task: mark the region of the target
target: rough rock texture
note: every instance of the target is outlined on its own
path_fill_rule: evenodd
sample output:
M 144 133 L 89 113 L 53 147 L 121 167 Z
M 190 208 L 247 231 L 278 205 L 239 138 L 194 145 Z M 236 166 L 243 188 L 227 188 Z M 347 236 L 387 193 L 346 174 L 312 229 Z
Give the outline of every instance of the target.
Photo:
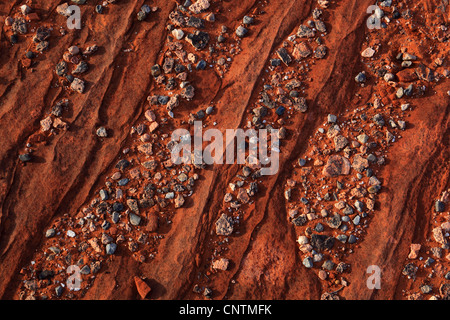
M 108 14 L 100 15 L 89 9 L 84 14 L 85 28 L 58 38 L 58 45 L 45 52 L 45 59 L 32 66 L 34 73 L 18 64 L 29 44 L 24 40 L 13 46 L 9 44 L 10 30 L 1 29 L 0 56 L 7 58 L 0 64 L 0 235 L 0 299 L 18 298 L 23 288 L 21 269 L 28 266 L 45 240 L 45 231 L 52 227 L 54 219 L 68 215 L 74 217 L 94 199 L 94 191 L 104 186 L 106 177 L 123 156 L 123 148 L 131 143 L 130 130 L 142 120 L 148 107 L 147 97 L 156 82 L 150 71 L 151 65 L 164 63 L 159 54 L 164 47 L 169 13 L 175 8 L 175 1 L 153 1 L 159 9 L 143 24 L 134 19 L 140 7 L 132 2 L 109 6 Z M 323 295 L 322 280 L 301 265 L 295 226 L 287 220 L 283 185 L 292 173 L 292 161 L 304 155 L 307 140 L 324 122 L 328 114 L 342 114 L 351 103 L 370 102 L 374 93 L 370 77 L 362 88 L 353 79 L 364 67 L 360 53 L 365 36 L 366 8 L 374 2 L 367 0 L 345 0 L 327 10 L 328 33 L 326 39 L 327 55 L 313 64 L 305 92 L 310 107 L 307 113 L 299 113 L 289 119 L 295 131 L 292 138 L 283 140 L 279 171 L 274 175 L 264 177 L 264 188 L 247 205 L 241 220 L 240 234 L 233 233 L 225 257 L 231 262 L 226 272 L 217 272 L 207 285 L 214 289 L 214 299 L 319 299 Z M 449 81 L 436 83 L 435 94 L 418 95 L 412 102 L 417 107 L 407 119 L 415 127 L 406 131 L 390 150 L 385 165 L 376 172 L 383 180 L 383 188 L 378 195 L 376 212 L 365 230 L 364 239 L 347 259 L 352 272 L 344 274 L 351 286 L 342 288 L 338 295 L 347 299 L 381 299 L 404 298 L 403 290 L 412 287 L 402 273 L 412 243 L 424 243 L 432 229 L 432 201 L 437 197 L 436 190 L 449 189 Z M 80 299 L 136 299 L 140 296 L 155 299 L 193 299 L 199 296 L 191 290 L 198 281 L 197 272 L 205 272 L 211 253 L 208 243 L 223 241 L 226 236 L 214 234 L 230 180 L 240 171 L 240 165 L 214 166 L 201 171 L 201 183 L 195 186 L 195 192 L 167 223 L 158 225 L 158 217 L 142 215 L 141 226 L 164 235 L 153 258 L 134 249 L 146 241 L 127 243 L 128 239 L 120 239 L 116 253 L 102 267 L 91 286 Z M 246 127 L 249 106 L 260 99 L 258 86 L 266 75 L 266 61 L 279 57 L 272 48 L 278 48 L 289 35 L 297 32 L 299 21 L 306 21 L 318 2 L 311 0 L 280 0 L 274 5 L 268 5 L 249 34 L 241 40 L 242 53 L 233 57 L 228 72 L 221 77 L 214 73 L 195 75 L 195 94 L 189 102 L 174 109 L 187 117 L 195 106 L 214 101 L 217 113 L 213 119 L 223 128 Z M 70 129 L 53 135 L 40 132 L 40 124 L 64 93 L 64 86 L 54 86 L 60 80 L 53 70 L 67 48 L 76 43 L 88 43 L 94 37 L 99 50 L 89 58 L 89 70 L 82 74 L 85 86 L 82 94 L 70 94 L 71 104 L 63 119 L 70 124 Z M 238 7 L 231 1 L 221 2 L 221 12 L 226 12 L 220 23 L 235 28 L 242 17 L 253 10 L 255 1 L 243 0 Z M 345 175 L 349 168 L 345 155 L 346 143 L 333 150 L 341 153 L 334 164 L 326 163 L 323 172 L 330 176 Z M 369 265 L 379 265 L 383 271 L 382 290 L 367 290 L 366 271 Z M 417 65 L 416 75 L 429 85 L 436 75 L 429 68 Z M 32 4 L 50 13 L 62 1 L 40 0 Z M 102 141 L 93 133 L 99 125 L 114 129 L 114 134 Z M 25 164 L 17 160 L 29 143 L 35 146 L 32 159 Z M 13 12 L 17 7 L 14 2 L 1 2 L 0 13 Z M 419 1 L 428 13 L 434 12 L 437 1 Z M 405 72 L 396 75 L 404 82 L 415 80 L 415 75 Z M 149 132 L 171 132 L 154 121 Z M 383 50 L 390 40 L 388 35 L 379 35 Z M 120 214 L 125 221 L 125 211 L 111 210 L 106 215 Z M 156 169 L 148 163 L 153 178 L 162 165 Z M 109 32 L 91 33 L 107 25 Z M 295 59 L 310 56 L 306 53 L 297 52 Z M 96 241 L 99 260 L 104 251 Z M 366 167 L 366 159 L 359 159 L 358 167 Z M 137 275 L 146 277 L 146 290 Z M 139 208 L 152 205 L 143 201 L 138 204 Z M 42 271 L 42 278 L 52 277 L 50 273 Z M 346 265 L 340 265 L 339 271 L 348 272 Z M 119 178 L 120 184 L 134 183 Z M 124 52 L 124 48 L 131 48 L 138 52 Z M 308 211 L 309 222 L 316 218 Z M 403 43 L 409 35 L 405 35 L 398 42 Z M 149 187 L 144 194 L 151 194 L 153 190 Z M 157 204 L 164 209 L 165 200 Z M 170 160 L 163 165 L 171 168 Z

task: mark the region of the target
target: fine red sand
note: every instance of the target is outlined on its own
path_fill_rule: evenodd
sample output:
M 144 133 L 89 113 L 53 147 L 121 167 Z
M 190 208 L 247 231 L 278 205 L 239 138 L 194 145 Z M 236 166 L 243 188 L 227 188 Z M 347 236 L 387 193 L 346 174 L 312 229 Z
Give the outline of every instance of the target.
M 203 18 L 210 44 L 196 51 L 186 40 L 175 40 L 167 26 L 178 2 L 165 0 L 145 1 L 116 0 L 98 14 L 93 3 L 82 4 L 82 29 L 67 30 L 66 18 L 56 13 L 60 0 L 33 0 L 26 34 L 19 34 L 17 44 L 11 45 L 12 27 L 6 24 L 6 17 L 21 18 L 21 1 L 0 2 L 0 204 L 0 299 L 450 299 L 450 284 L 449 216 L 450 165 L 449 144 L 450 66 L 449 62 L 450 10 L 446 0 L 393 1 L 392 7 L 382 8 L 390 19 L 386 28 L 370 30 L 366 27 L 367 8 L 375 1 L 363 0 L 319 1 L 314 0 L 210 1 L 210 7 L 194 16 Z M 280 168 L 274 176 L 242 177 L 244 165 L 177 166 L 168 164 L 167 144 L 175 128 L 193 129 L 191 123 L 198 111 L 214 105 L 214 112 L 202 119 L 205 128 L 230 129 L 253 127 L 254 108 L 263 105 L 261 93 L 267 84 L 273 87 L 267 91 L 276 105 L 287 108 L 281 117 L 269 108 L 265 123 L 287 131 L 280 141 Z M 366 157 L 372 152 L 378 160 L 369 166 L 381 184 L 380 192 L 368 193 L 369 179 L 364 172 L 359 179 L 353 167 L 347 175 L 325 176 L 322 171 L 331 155 L 337 154 L 353 162 L 357 153 Z M 325 228 L 322 234 L 336 238 L 337 234 L 356 235 L 358 240 L 353 244 L 335 241 L 333 248 L 323 250 L 324 259 L 307 269 L 302 262 L 313 253 L 296 242 L 300 235 L 310 237 L 319 221 Z M 68 81 L 55 73 L 55 66 L 63 60 L 69 47 L 78 46 L 82 52 L 94 44 L 99 47 L 94 53 L 69 56 L 69 71 L 83 59 L 90 68 L 77 76 L 85 82 L 84 93 L 73 92 Z M 353 213 L 346 232 L 331 228 L 327 224 L 340 200 L 352 206 L 357 199 L 374 205 L 359 225 L 352 224 Z M 151 67 L 170 58 L 187 67 L 190 53 L 196 56 L 192 72 L 168 72 L 177 82 L 177 87 L 167 90 L 151 72 Z M 316 32 L 314 38 L 296 38 L 311 47 L 311 55 L 297 60 L 290 36 L 311 19 L 325 22 L 326 32 Z M 59 297 L 54 290 L 70 276 L 66 272 L 68 265 L 90 266 L 90 274 L 82 274 L 81 291 L 69 291 L 67 287 Z M 328 114 L 336 115 L 341 134 L 349 140 L 348 149 L 336 151 L 327 121 Z M 171 119 L 165 106 L 152 105 L 153 95 L 180 95 Z M 294 78 L 302 83 L 296 89 L 309 107 L 299 112 L 285 85 Z M 187 188 L 175 194 L 183 200 L 180 207 L 156 191 L 174 185 L 176 180 Z M 33 39 L 38 27 L 50 28 L 49 47 L 39 54 Z M 367 268 L 373 264 L 381 268 L 381 290 L 367 288 Z M 216 222 L 224 213 L 235 219 L 232 235 L 217 235 Z M 278 59 L 277 51 L 284 46 L 293 60 L 289 65 L 271 66 L 271 59 Z M 234 34 L 245 15 L 255 18 L 242 40 Z M 186 79 L 196 89 L 193 99 L 186 99 L 179 84 Z M 113 202 L 120 202 L 125 207 L 117 224 L 111 222 Z M 363 131 L 378 145 L 372 151 L 357 141 Z M 247 190 L 251 182 L 257 182 L 258 192 L 245 201 L 238 190 Z M 416 56 L 410 67 L 402 67 L 397 57 L 399 52 Z M 156 9 L 143 21 L 138 21 L 137 14 L 144 3 Z M 59 118 L 51 114 L 53 106 L 65 98 L 69 101 Z M 293 225 L 292 209 L 309 216 L 303 225 Z M 414 282 L 403 273 L 408 262 L 418 267 Z M 398 87 L 406 88 L 413 83 L 413 95 L 396 98 Z M 390 83 L 376 74 L 382 67 L 396 76 Z M 327 48 L 326 56 L 317 58 L 318 37 Z M 114 255 L 104 253 L 107 242 L 118 243 Z M 372 117 L 382 113 L 386 126 L 373 125 Z M 129 222 L 132 211 L 142 217 L 138 227 Z M 421 244 L 417 257 L 410 259 L 411 244 Z M 444 231 L 442 244 L 433 236 L 435 227 Z M 323 270 L 322 263 L 329 259 L 335 263 L 334 270 Z M 229 261 L 222 271 L 214 262 L 222 257 Z M 362 85 L 354 79 L 363 70 L 368 78 Z M 17 157 L 32 150 L 31 161 L 23 162 Z M 108 136 L 103 138 L 96 135 L 98 127 L 106 127 Z M 202 58 L 208 63 L 205 71 L 194 68 Z M 120 159 L 127 159 L 131 164 L 123 169 L 116 166 Z M 435 212 L 435 201 L 442 200 L 444 212 Z M 335 193 L 339 199 L 322 200 L 326 192 Z M 374 49 L 373 57 L 361 57 L 366 48 Z M 126 176 L 131 182 L 118 188 L 118 181 Z M 109 199 L 101 200 L 99 190 L 108 190 Z M 154 159 L 157 167 L 149 169 L 143 163 Z M 335 268 L 340 262 L 349 266 L 342 273 Z M 54 129 L 43 131 L 48 116 Z M 394 7 L 403 15 L 399 19 L 392 19 Z M 196 30 L 191 26 L 182 26 L 185 35 Z M 31 49 L 37 56 L 29 60 L 24 54 Z M 44 236 L 51 227 L 57 232 L 52 238 Z M 364 186 L 364 195 L 355 194 L 357 185 Z M 155 122 L 145 115 L 146 110 L 154 111 Z M 315 8 L 323 10 L 319 18 L 312 18 Z M 105 220 L 112 224 L 108 230 L 101 229 Z M 224 201 L 226 193 L 239 203 Z M 186 173 L 187 182 L 177 180 L 181 173 Z M 52 276 L 42 276 L 42 270 L 54 271 Z M 226 42 L 218 43 L 218 35 L 225 34 Z M 430 69 L 436 80 L 425 79 Z M 151 143 L 151 152 L 143 148 L 144 142 Z M 436 262 L 424 267 L 429 256 Z M 230 188 L 242 179 L 243 187 Z M 398 128 L 402 120 L 407 124 L 404 130 Z M 155 190 L 146 188 L 149 182 L 155 184 Z M 140 208 L 135 212 L 130 199 Z M 326 217 L 321 215 L 322 208 L 329 212 Z M 433 252 L 441 247 L 440 257 Z M 301 167 L 297 160 L 307 159 Z M 75 237 L 66 236 L 73 229 Z M 390 127 L 389 118 L 397 124 Z

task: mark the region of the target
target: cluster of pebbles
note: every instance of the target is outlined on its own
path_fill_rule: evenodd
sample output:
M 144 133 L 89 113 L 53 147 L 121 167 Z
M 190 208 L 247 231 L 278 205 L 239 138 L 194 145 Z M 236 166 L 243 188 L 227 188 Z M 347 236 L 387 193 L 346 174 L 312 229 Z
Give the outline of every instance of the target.
M 287 139 L 289 131 L 295 129 L 286 127 L 286 120 L 308 110 L 308 105 L 304 94 L 311 64 L 317 59 L 325 59 L 328 49 L 324 43 L 324 38 L 328 32 L 322 14 L 327 5 L 319 6 L 312 11 L 312 18 L 304 24 L 300 25 L 294 34 L 289 35 L 282 45 L 274 50 L 266 67 L 267 76 L 261 85 L 259 97 L 254 103 L 248 105 L 246 111 L 248 115 L 244 122 L 245 129 L 267 129 L 269 133 L 265 142 L 269 151 L 268 155 L 281 152 L 282 140 Z M 220 272 L 224 268 L 217 268 L 217 265 L 222 265 L 223 260 L 227 254 L 230 237 L 234 234 L 239 235 L 241 227 L 245 226 L 245 219 L 248 215 L 255 198 L 258 194 L 259 185 L 264 183 L 264 177 L 260 172 L 264 165 L 247 152 L 245 159 L 245 164 L 241 165 L 241 169 L 228 183 L 228 188 L 223 198 L 223 204 L 215 224 L 215 235 L 211 235 L 206 242 L 211 243 L 210 252 L 210 268 L 206 270 L 204 280 L 193 289 L 199 293 L 198 288 L 207 286 L 210 277 L 216 272 Z M 237 27 L 235 34 L 240 38 L 245 37 L 249 31 L 248 27 L 256 21 L 257 16 L 245 16 L 241 25 Z M 263 12 L 263 8 L 257 8 L 253 12 Z
M 85 50 L 82 51 L 78 46 L 73 46 L 69 47 L 67 51 L 65 51 L 63 55 L 62 60 L 57 63 L 55 67 L 55 73 L 59 78 L 63 87 L 69 87 L 72 91 L 80 93 L 84 93 L 86 87 L 85 83 L 79 76 L 89 70 L 89 65 L 87 61 L 86 61 L 89 56 L 95 53 L 98 49 L 98 45 L 92 44 L 94 45 L 87 46 Z
M 230 34 L 224 25 L 216 32 L 214 27 L 215 15 L 211 12 L 203 12 L 210 6 L 203 0 L 203 6 L 178 6 L 169 16 L 171 23 L 166 27 L 170 32 L 160 58 L 161 64 L 152 65 L 149 71 L 156 81 L 148 97 L 148 106 L 141 119 L 131 128 L 129 144 L 123 148 L 122 153 L 112 171 L 106 178 L 104 187 L 96 191 L 92 200 L 75 214 L 66 214 L 53 220 L 45 233 L 45 239 L 28 267 L 23 268 L 24 281 L 20 293 L 20 299 L 73 299 L 84 295 L 104 263 L 112 260 L 116 253 L 129 254 L 137 261 L 144 263 L 156 257 L 158 245 L 170 226 L 175 210 L 184 206 L 186 199 L 193 194 L 195 182 L 200 178 L 198 172 L 206 166 L 193 161 L 183 164 L 174 164 L 171 159 L 171 151 L 175 144 L 166 132 L 175 127 L 175 118 L 181 118 L 181 123 L 188 126 L 211 115 L 214 109 L 211 105 L 204 110 L 174 116 L 178 106 L 194 99 L 195 89 L 188 76 L 193 72 L 217 72 L 221 77 L 231 63 L 231 57 L 239 53 L 238 36 Z M 76 76 L 88 71 L 87 58 L 96 51 L 97 45 L 90 45 L 83 50 L 76 46 L 68 48 L 61 61 L 56 64 L 55 71 L 62 84 L 79 93 L 85 92 L 84 81 Z M 65 98 L 54 106 L 51 113 L 41 121 L 41 132 L 52 132 L 70 102 Z M 68 287 L 67 280 L 72 277 L 66 271 L 75 267 L 79 268 L 80 286 L 76 288 Z M 214 264 L 215 270 L 227 270 L 228 259 L 220 258 Z M 95 133 L 101 138 L 107 138 L 109 129 L 100 126 Z M 67 14 L 67 4 L 63 4 L 56 11 L 60 14 Z M 150 15 L 153 10 L 144 4 L 140 11 Z M 204 296 L 209 298 L 211 290 L 203 287 Z M 144 22 L 146 18 L 138 14 L 138 20 Z M 209 32 L 202 31 L 207 23 Z M 135 279 L 137 285 L 142 286 L 142 282 Z M 30 157 L 23 157 L 27 162 Z M 187 36 L 181 37 L 181 32 Z
M 323 290 L 328 294 L 325 299 L 338 298 L 337 292 L 350 285 L 342 274 L 351 271 L 351 265 L 346 263 L 346 259 L 364 238 L 371 216 L 376 214 L 377 194 L 383 190 L 382 168 L 388 158 L 388 151 L 402 136 L 404 130 L 408 130 L 408 114 L 414 110 L 413 99 L 433 90 L 434 85 L 442 79 L 449 77 L 449 71 L 442 67 L 447 50 L 445 46 L 446 38 L 441 35 L 440 46 L 436 50 L 438 56 L 431 65 L 409 50 L 414 44 L 405 47 L 391 48 L 388 54 L 380 54 L 381 50 L 376 30 L 368 35 L 361 57 L 368 69 L 355 75 L 355 82 L 363 87 L 369 83 L 373 86 L 375 92 L 369 102 L 348 107 L 343 114 L 337 115 L 329 114 L 323 124 L 309 139 L 308 147 L 301 158 L 292 166 L 292 175 L 285 183 L 285 191 L 287 219 L 295 226 L 298 237 L 297 241 L 303 266 L 314 271 L 323 284 Z M 378 15 L 383 18 L 383 27 L 391 35 L 392 44 L 404 31 L 401 23 L 390 23 L 404 19 L 405 26 L 410 26 L 411 11 L 405 9 L 401 15 L 398 10 L 404 7 L 403 2 L 399 2 L 396 7 L 392 6 L 392 1 L 385 1 Z M 448 234 L 442 226 L 433 229 L 440 237 L 441 245 Z M 420 244 L 412 244 L 413 256 L 420 250 Z M 405 269 L 404 275 L 415 269 L 410 263 Z M 432 36 L 420 37 L 420 42 L 433 40 Z M 420 31 L 428 35 L 433 32 Z
M 16 13 L 6 17 L 5 20 L 6 32 L 9 36 L 10 43 L 13 45 L 21 41 L 21 38 L 28 38 L 30 33 L 35 34 L 31 38 L 30 44 L 28 46 L 27 50 L 21 60 L 21 64 L 23 68 L 32 68 L 34 64 L 33 60 L 39 56 L 37 55 L 44 53 L 49 47 L 49 38 L 51 37 L 52 29 L 51 27 L 42 26 L 36 27 L 35 25 L 37 21 L 40 21 L 40 17 L 31 7 L 26 4 L 19 7 Z
M 433 300 L 450 299 L 450 260 L 450 213 L 448 209 L 450 200 L 450 189 L 443 192 L 430 209 L 432 215 L 430 230 L 425 243 L 412 243 L 410 247 L 410 253 L 409 253 L 402 271 L 402 275 L 411 282 L 411 287 L 402 293 L 410 300 L 421 300 L 426 299 Z

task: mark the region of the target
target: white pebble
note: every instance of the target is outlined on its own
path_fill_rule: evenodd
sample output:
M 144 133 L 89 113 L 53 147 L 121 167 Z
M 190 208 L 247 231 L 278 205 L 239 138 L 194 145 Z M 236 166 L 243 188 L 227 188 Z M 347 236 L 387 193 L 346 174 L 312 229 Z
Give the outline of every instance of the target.
M 308 242 L 309 242 L 307 237 L 305 236 L 299 236 L 297 242 L 301 245 L 308 244 Z
M 184 32 L 180 29 L 175 29 L 172 31 L 172 35 L 178 40 L 181 40 L 183 38 L 184 34 Z

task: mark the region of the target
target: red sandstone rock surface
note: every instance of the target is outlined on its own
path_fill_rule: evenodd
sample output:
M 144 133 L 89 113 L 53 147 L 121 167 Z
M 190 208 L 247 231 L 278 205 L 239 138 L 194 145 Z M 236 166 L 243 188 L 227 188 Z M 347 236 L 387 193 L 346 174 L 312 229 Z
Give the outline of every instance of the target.
M 0 213 L 0 298 L 5 299 L 450 299 L 449 132 L 450 81 L 449 42 L 449 3 L 445 0 L 392 1 L 390 5 L 381 6 L 380 29 L 367 28 L 367 8 L 375 2 L 367 0 L 200 1 L 190 7 L 178 7 L 182 1 L 110 1 L 81 4 L 81 29 L 68 29 L 61 0 L 29 1 L 0 2 Z M 205 129 L 279 128 L 279 169 L 274 175 L 258 176 L 259 164 L 207 165 L 193 163 L 178 165 L 170 161 L 170 133 L 181 127 L 193 133 L 193 120 L 201 120 Z M 378 266 L 381 272 L 381 289 L 367 288 L 368 266 Z M 73 291 L 67 283 L 79 276 L 79 287 Z M 67 271 L 70 266 L 77 267 L 79 271 Z

